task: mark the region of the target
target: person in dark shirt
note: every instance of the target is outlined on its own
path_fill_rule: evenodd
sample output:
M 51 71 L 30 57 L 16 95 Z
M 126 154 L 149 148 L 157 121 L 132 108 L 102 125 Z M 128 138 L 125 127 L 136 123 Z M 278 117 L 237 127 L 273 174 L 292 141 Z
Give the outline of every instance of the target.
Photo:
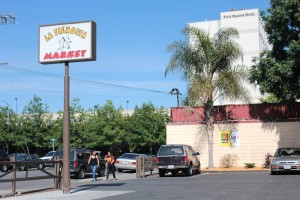
M 106 176 L 106 180 L 104 181 L 107 181 L 109 177 L 109 175 L 111 172 L 113 176 L 113 180 L 117 180 L 116 177 L 115 173 L 116 169 L 114 163 L 115 165 L 115 159 L 113 155 L 112 156 L 110 152 L 108 152 L 104 159 L 106 162 L 106 170 L 107 168 L 106 172 L 107 170 Z
M 97 179 L 96 174 L 96 170 L 99 165 L 99 159 L 96 153 L 96 151 L 93 151 L 89 158 L 88 163 L 89 164 L 91 165 L 92 173 L 93 174 L 92 177 L 92 181 L 96 181 Z

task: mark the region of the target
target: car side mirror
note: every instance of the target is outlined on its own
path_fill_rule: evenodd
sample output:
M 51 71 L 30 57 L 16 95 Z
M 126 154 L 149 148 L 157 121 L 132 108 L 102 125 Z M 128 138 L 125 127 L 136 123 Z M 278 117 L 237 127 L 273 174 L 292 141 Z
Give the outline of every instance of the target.
M 193 155 L 194 156 L 200 155 L 200 153 L 198 152 L 194 152 Z

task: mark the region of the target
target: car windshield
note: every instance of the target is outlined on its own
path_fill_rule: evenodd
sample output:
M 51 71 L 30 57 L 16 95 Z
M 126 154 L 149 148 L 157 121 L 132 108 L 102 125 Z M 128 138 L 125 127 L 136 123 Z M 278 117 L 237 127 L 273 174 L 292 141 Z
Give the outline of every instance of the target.
M 16 156 L 16 161 L 24 161 L 26 158 L 26 156 Z
M 45 156 L 45 157 L 49 157 L 53 156 L 55 152 L 53 150 L 52 152 L 48 152 Z
M 300 156 L 300 148 L 280 148 L 282 149 L 278 149 L 275 155 L 276 157 L 283 156 L 281 157 L 290 156 Z
M 162 146 L 160 149 L 158 156 L 159 155 L 183 155 L 184 153 L 182 146 Z
M 128 159 L 135 160 L 138 155 L 139 157 L 139 154 L 123 154 L 120 158 L 124 159 Z

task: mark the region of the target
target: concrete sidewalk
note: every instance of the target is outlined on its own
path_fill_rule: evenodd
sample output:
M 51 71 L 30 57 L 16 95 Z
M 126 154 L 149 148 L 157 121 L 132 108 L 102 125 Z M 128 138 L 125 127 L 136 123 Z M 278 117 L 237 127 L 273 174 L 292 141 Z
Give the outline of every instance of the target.
M 136 180 L 136 173 L 117 173 L 116 176 L 118 180 L 112 180 L 112 174 L 110 177 L 109 181 L 105 181 L 106 177 L 99 177 L 97 181 L 93 182 L 89 179 L 83 179 L 76 183 L 77 186 L 71 186 L 71 190 L 69 194 L 63 194 L 63 190 L 55 190 L 51 189 L 47 190 L 42 190 L 24 192 L 20 190 L 21 195 L 12 196 L 8 197 L 0 198 L 4 200 L 13 200 L 11 199 L 19 200 L 23 200 L 44 199 L 48 200 L 53 199 L 72 199 L 76 200 L 91 199 L 96 199 L 113 196 L 120 195 L 127 193 L 136 192 L 134 191 L 128 191 L 108 190 L 105 189 L 109 187 L 110 190 L 112 186 L 120 186 L 126 183 L 124 181 L 132 180 Z M 157 169 L 152 174 L 157 176 Z M 146 172 L 145 175 L 150 176 L 150 172 Z

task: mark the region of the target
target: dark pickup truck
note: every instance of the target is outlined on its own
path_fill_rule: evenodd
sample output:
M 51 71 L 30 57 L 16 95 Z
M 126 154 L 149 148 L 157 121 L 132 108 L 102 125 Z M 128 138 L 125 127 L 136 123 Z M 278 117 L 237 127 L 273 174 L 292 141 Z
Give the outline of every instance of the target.
M 167 145 L 162 145 L 159 150 L 156 157 L 156 164 L 159 171 L 159 175 L 160 177 L 164 177 L 166 173 L 171 172 L 174 177 L 179 171 L 184 172 L 189 176 L 193 175 L 193 171 L 197 174 L 201 174 L 201 164 L 197 156 L 200 152 L 195 152 L 192 147 L 188 145 L 178 144 L 171 144 Z

